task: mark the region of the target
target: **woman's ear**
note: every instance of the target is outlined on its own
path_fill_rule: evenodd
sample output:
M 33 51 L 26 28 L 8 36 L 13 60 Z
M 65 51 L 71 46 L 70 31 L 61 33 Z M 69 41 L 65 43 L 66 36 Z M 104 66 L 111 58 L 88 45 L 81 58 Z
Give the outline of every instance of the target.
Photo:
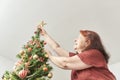
M 87 48 L 91 43 L 91 41 L 90 40 L 86 40 L 85 44 Z

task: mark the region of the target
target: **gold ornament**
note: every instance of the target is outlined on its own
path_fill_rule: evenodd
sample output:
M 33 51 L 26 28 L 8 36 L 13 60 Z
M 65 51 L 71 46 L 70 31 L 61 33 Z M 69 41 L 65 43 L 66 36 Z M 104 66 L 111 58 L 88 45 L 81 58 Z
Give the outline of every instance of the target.
M 49 77 L 47 78 L 52 78 L 53 75 L 51 71 L 47 76 Z
M 45 57 L 48 58 L 50 56 L 47 54 L 45 54 Z
M 30 64 L 30 62 L 26 62 L 25 65 L 25 67 L 28 67 Z
M 37 59 L 38 57 L 38 55 L 34 55 L 33 58 L 33 59 Z
M 20 55 L 22 55 L 24 54 L 24 50 L 20 50 L 19 54 L 20 52 Z

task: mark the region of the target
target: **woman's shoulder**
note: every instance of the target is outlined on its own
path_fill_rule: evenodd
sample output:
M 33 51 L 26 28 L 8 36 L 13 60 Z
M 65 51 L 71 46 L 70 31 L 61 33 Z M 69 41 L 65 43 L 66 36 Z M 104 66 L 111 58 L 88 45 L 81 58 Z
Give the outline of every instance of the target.
M 99 50 L 95 49 L 90 49 L 85 51 L 82 53 L 77 55 L 80 57 L 80 58 L 84 63 L 92 65 L 98 67 L 102 67 L 100 66 L 104 67 L 102 66 L 106 67 L 106 62 L 104 58 L 104 57 Z
M 90 49 L 83 52 L 84 53 L 102 53 L 97 49 Z
M 96 49 L 91 49 L 87 50 L 83 52 L 81 52 L 83 53 L 78 55 L 88 56 L 94 58 L 92 57 L 99 58 L 101 57 L 102 58 L 104 58 L 104 57 L 100 51 Z
M 100 51 L 97 49 L 87 49 L 89 50 L 85 50 L 88 51 Z

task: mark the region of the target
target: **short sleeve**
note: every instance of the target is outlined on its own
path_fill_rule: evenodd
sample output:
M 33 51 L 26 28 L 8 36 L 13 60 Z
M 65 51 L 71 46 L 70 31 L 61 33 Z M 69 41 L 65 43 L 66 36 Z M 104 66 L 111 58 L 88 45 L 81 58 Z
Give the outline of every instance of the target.
M 77 54 L 70 52 L 69 53 L 69 57 L 71 57 Z
M 79 54 L 78 55 L 82 61 L 86 64 L 91 65 L 95 67 L 106 67 L 106 62 L 104 58 L 104 57 L 101 52 L 95 49 L 91 49 L 93 50 L 88 50 L 83 52 Z

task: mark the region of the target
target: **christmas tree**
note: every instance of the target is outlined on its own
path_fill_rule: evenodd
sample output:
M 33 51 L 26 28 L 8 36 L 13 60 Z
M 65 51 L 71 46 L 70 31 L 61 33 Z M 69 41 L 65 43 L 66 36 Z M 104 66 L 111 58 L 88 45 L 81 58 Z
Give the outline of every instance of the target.
M 44 40 L 40 40 L 40 29 L 39 26 L 35 32 L 34 33 L 34 37 L 33 35 L 30 41 L 29 41 L 25 44 L 17 55 L 17 57 L 20 59 L 15 63 L 13 71 L 6 71 L 3 75 L 2 80 L 50 80 L 50 79 L 52 76 L 52 71 L 51 73 L 52 67 L 49 65 L 48 60 L 48 55 L 45 51 L 44 48 L 45 44 L 46 44 Z M 42 21 L 40 25 L 38 25 L 42 27 L 46 24 Z

